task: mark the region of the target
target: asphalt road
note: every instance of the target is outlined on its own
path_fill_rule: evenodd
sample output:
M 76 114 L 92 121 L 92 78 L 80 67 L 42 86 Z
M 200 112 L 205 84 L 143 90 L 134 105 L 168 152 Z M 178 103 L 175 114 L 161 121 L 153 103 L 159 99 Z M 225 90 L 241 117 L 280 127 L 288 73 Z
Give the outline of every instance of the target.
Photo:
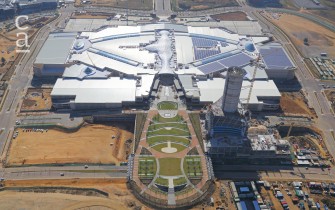
M 84 166 L 64 166 L 60 167 L 22 167 L 8 168 L 4 168 L 0 170 L 0 176 L 6 180 L 23 180 L 44 179 L 57 179 L 80 178 L 125 178 L 127 175 L 127 166 L 88 166 L 88 168 L 84 168 Z

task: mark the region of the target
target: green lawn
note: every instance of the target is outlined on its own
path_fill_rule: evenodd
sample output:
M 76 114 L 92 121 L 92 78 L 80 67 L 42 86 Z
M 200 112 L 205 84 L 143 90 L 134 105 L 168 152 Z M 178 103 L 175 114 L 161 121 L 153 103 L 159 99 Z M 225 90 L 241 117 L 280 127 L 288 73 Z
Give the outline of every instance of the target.
M 178 115 L 174 117 L 170 118 L 165 118 L 161 116 L 158 114 L 159 115 L 155 115 L 153 118 L 153 121 L 160 122 L 182 122 L 184 121 L 182 117 Z
M 158 109 L 161 110 L 177 110 L 178 108 L 178 104 L 176 102 L 168 101 L 163 101 L 165 102 L 161 102 L 157 104 Z
M 187 182 L 185 177 L 181 177 L 177 179 L 174 179 L 173 181 L 175 186 L 182 185 L 182 184 L 186 184 Z
M 192 124 L 196 134 L 197 138 L 202 150 L 203 150 L 204 147 L 203 142 L 201 129 L 200 118 L 199 114 L 195 113 L 190 113 L 189 116 L 189 118 Z
M 188 130 L 188 127 L 186 123 L 178 123 L 168 122 L 170 123 L 166 123 L 158 124 L 154 123 L 149 126 L 148 131 L 155 130 L 161 128 L 168 127 L 179 128 L 184 130 Z
M 181 160 L 180 158 L 161 158 L 159 159 L 160 169 L 159 174 L 163 176 L 171 176 L 182 175 L 182 174 L 180 166 Z
M 169 129 L 162 128 L 162 129 L 157 130 L 153 131 L 149 131 L 147 132 L 147 136 L 162 135 L 169 135 L 184 136 L 188 136 L 191 134 L 187 131 L 173 128 Z
M 186 147 L 182 145 L 178 144 L 171 143 L 171 147 L 173 147 L 177 149 L 177 152 L 179 152 L 185 149 Z M 167 143 L 161 143 L 163 144 L 159 144 L 153 147 L 151 147 L 157 151 L 161 152 L 161 149 L 165 147 L 167 147 Z
M 160 178 L 162 177 L 157 177 L 156 181 L 155 179 L 155 183 L 156 183 L 163 186 L 168 186 L 168 179 Z
M 194 177 L 200 177 L 202 176 L 202 172 L 201 163 L 200 157 L 186 157 L 184 160 L 184 170 L 186 175 L 191 178 Z
M 143 157 L 139 158 L 139 176 L 144 178 L 148 178 L 153 177 L 155 176 L 157 168 L 156 163 L 156 162 L 155 158 L 151 157 L 145 157 L 141 158 Z
M 150 145 L 152 145 L 159 142 L 168 142 L 166 141 L 177 142 L 185 145 L 189 145 L 190 141 L 190 140 L 185 138 L 173 136 L 156 136 L 152 137 L 148 137 L 147 139 L 147 143 Z

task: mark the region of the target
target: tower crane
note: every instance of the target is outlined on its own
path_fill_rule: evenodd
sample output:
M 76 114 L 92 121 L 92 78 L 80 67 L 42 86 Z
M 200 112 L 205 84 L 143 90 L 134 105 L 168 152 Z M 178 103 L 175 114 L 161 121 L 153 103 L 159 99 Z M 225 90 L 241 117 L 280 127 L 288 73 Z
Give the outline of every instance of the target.
M 259 65 L 259 61 L 261 57 L 260 52 L 255 60 L 255 66 L 251 79 L 251 83 L 248 94 L 245 106 L 244 108 L 247 110 L 249 105 L 250 100 L 252 91 L 253 88 L 256 75 L 258 66 Z M 250 115 L 250 110 L 249 113 Z M 250 119 L 250 116 L 249 117 Z

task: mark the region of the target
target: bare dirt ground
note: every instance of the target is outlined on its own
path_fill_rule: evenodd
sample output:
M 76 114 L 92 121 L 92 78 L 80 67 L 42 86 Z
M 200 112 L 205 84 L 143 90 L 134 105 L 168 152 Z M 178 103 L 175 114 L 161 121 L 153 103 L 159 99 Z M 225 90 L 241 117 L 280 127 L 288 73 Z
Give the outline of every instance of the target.
M 21 187 L 44 186 L 60 186 L 82 188 L 95 188 L 109 193 L 109 197 L 105 198 L 89 196 L 64 194 L 58 193 L 43 193 L 21 192 L 6 191 L 0 192 L 0 209 L 55 209 L 55 205 L 59 209 L 65 209 L 69 210 L 76 209 L 83 209 L 102 210 L 113 209 L 117 210 L 130 209 L 140 209 L 145 210 L 149 209 L 135 199 L 126 186 L 126 179 L 70 179 L 68 180 L 35 180 L 5 181 L 5 187 Z
M 99 6 L 116 7 L 125 8 L 143 10 L 152 10 L 152 6 L 153 4 L 152 0 L 91 0 L 91 4 L 94 6 Z
M 285 115 L 304 115 L 312 117 L 313 116 L 314 118 L 314 115 L 310 109 L 308 107 L 304 100 L 305 100 L 302 94 L 298 92 L 290 93 L 292 92 L 283 92 L 282 95 L 280 102 L 280 106 Z
M 293 43 L 302 54 L 306 57 L 313 57 L 320 56 L 320 53 L 325 52 L 331 57 L 335 57 L 335 52 L 334 48 L 335 44 L 335 33 L 315 23 L 303 18 L 297 16 L 286 14 L 279 14 L 275 15 L 276 19 L 270 13 L 265 16 L 271 21 L 282 29 L 290 38 Z M 304 38 L 308 38 L 309 46 L 304 45 Z
M 229 12 L 227 13 L 218 14 L 214 15 L 211 15 L 212 18 L 217 20 L 218 18 L 218 20 L 229 21 L 246 21 L 248 20 L 247 15 L 243 12 Z
M 332 106 L 333 112 L 335 112 L 335 89 L 329 89 L 331 90 L 326 90 L 324 91 L 326 96 L 328 100 L 331 104 Z
M 25 132 L 21 129 L 18 129 L 19 133 L 18 137 L 12 141 L 7 162 L 10 165 L 35 164 L 69 163 L 100 163 L 104 164 L 113 163 L 118 164 L 125 161 L 131 146 L 131 142 L 133 134 L 128 131 L 111 126 L 95 124 L 89 124 L 81 128 L 76 132 L 68 133 L 61 131 L 52 129 L 47 132 Z
M 21 107 L 21 111 L 31 111 L 46 110 L 50 110 L 52 105 L 50 94 L 51 94 L 52 89 L 29 88 L 23 100 L 22 106 Z
M 13 61 L 15 60 L 17 56 L 16 49 L 17 49 L 16 44 L 16 40 L 20 39 L 24 39 L 24 36 L 22 35 L 17 36 L 18 33 L 23 33 L 21 32 L 27 33 L 28 37 L 30 37 L 34 34 L 37 29 L 27 25 L 23 26 L 28 28 L 28 29 L 24 31 L 16 29 L 15 29 L 11 31 L 7 32 L 3 29 L 0 33 L 0 60 L 2 56 L 6 59 L 6 63 L 3 67 L 1 61 L 0 62 L 0 73 L 5 73 L 8 69 Z
M 99 15 L 83 14 L 77 14 L 73 16 L 70 18 L 75 19 L 105 19 L 110 16 L 104 15 Z
M 232 199 L 231 201 L 232 196 L 230 192 L 230 190 L 228 186 L 228 181 L 217 181 L 216 184 L 216 189 L 213 195 L 212 196 L 214 200 L 214 205 L 212 209 L 213 209 L 222 208 L 232 210 L 236 210 L 236 207 L 233 201 Z M 222 189 L 224 189 L 223 191 L 226 193 L 221 193 L 222 191 Z M 211 209 L 211 208 L 208 207 L 204 209 Z
M 15 52 L 15 42 L 7 39 L 0 34 L 0 55 L 1 59 L 2 57 L 6 59 L 5 65 L 2 65 L 2 63 L 0 60 L 0 73 L 5 73 L 5 72 L 9 66 L 9 61 L 13 61 L 15 57 L 16 53 Z
M 262 187 L 260 192 L 261 196 L 264 200 L 265 203 L 270 202 L 273 204 L 272 208 L 276 210 L 279 209 L 277 210 L 283 209 L 278 199 L 273 195 L 272 191 L 268 190 L 267 190 L 263 187 Z

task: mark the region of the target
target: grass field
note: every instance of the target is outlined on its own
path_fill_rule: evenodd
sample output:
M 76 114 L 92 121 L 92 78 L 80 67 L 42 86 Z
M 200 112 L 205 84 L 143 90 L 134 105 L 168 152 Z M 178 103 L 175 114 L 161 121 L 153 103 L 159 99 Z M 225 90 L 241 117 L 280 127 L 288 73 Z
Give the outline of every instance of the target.
M 158 122 L 164 123 L 167 122 L 182 122 L 184 121 L 182 117 L 178 115 L 174 117 L 170 118 L 165 118 L 159 115 L 157 115 L 153 117 L 153 121 Z
M 182 117 L 178 115 L 172 118 L 166 118 L 159 116 L 161 115 L 157 115 L 153 117 L 153 119 L 154 123 L 151 124 L 148 129 L 147 136 L 147 141 L 149 145 L 152 145 L 159 142 L 166 142 L 168 141 L 181 143 L 185 145 L 188 145 L 190 141 L 188 138 L 190 134 L 188 130 L 188 128 L 187 124 L 183 122 L 183 118 Z M 182 136 L 184 137 L 179 137 Z
M 171 143 L 171 147 L 176 148 L 177 150 L 177 152 L 179 152 L 187 148 L 185 147 L 187 146 L 185 146 L 178 144 Z M 156 145 L 153 147 L 151 147 L 157 151 L 161 152 L 161 149 L 165 147 L 167 147 L 167 143 L 164 143 Z
M 183 129 L 184 130 L 188 130 L 188 127 L 186 123 L 176 123 L 171 122 L 167 123 L 153 124 L 152 124 L 149 126 L 148 131 L 155 130 L 161 128 L 166 128 L 166 127 Z
M 187 181 L 185 177 L 181 177 L 173 180 L 175 186 L 176 186 L 184 184 L 188 183 L 187 182 Z
M 139 160 L 139 176 L 143 178 L 145 178 L 154 177 L 156 173 L 157 168 L 156 163 L 156 162 L 155 158 L 149 157 L 141 157 Z
M 156 136 L 152 137 L 148 137 L 147 140 L 148 144 L 151 145 L 152 145 L 159 142 L 164 142 L 171 141 L 173 144 L 173 142 L 177 142 L 185 145 L 189 145 L 190 141 L 191 140 L 182 137 L 170 136 Z
M 168 179 L 165 179 L 161 177 L 159 177 L 155 180 L 155 184 L 156 183 L 163 186 L 168 186 Z
M 184 130 L 172 128 L 171 129 L 161 128 L 162 129 L 152 131 L 148 131 L 147 136 L 162 135 L 168 135 L 185 136 L 189 136 L 190 133 L 186 130 Z
M 160 166 L 160 170 L 159 174 L 163 176 L 171 176 L 182 175 L 182 173 L 180 167 L 181 159 L 179 158 L 160 158 L 159 161 Z
M 186 175 L 191 178 L 194 177 L 201 177 L 202 175 L 201 161 L 200 157 L 186 157 L 184 160 L 184 170 Z
M 159 104 L 157 106 L 159 110 L 177 110 L 178 108 L 178 104 L 175 102 L 168 101 L 164 101 L 164 102 L 157 103 Z

